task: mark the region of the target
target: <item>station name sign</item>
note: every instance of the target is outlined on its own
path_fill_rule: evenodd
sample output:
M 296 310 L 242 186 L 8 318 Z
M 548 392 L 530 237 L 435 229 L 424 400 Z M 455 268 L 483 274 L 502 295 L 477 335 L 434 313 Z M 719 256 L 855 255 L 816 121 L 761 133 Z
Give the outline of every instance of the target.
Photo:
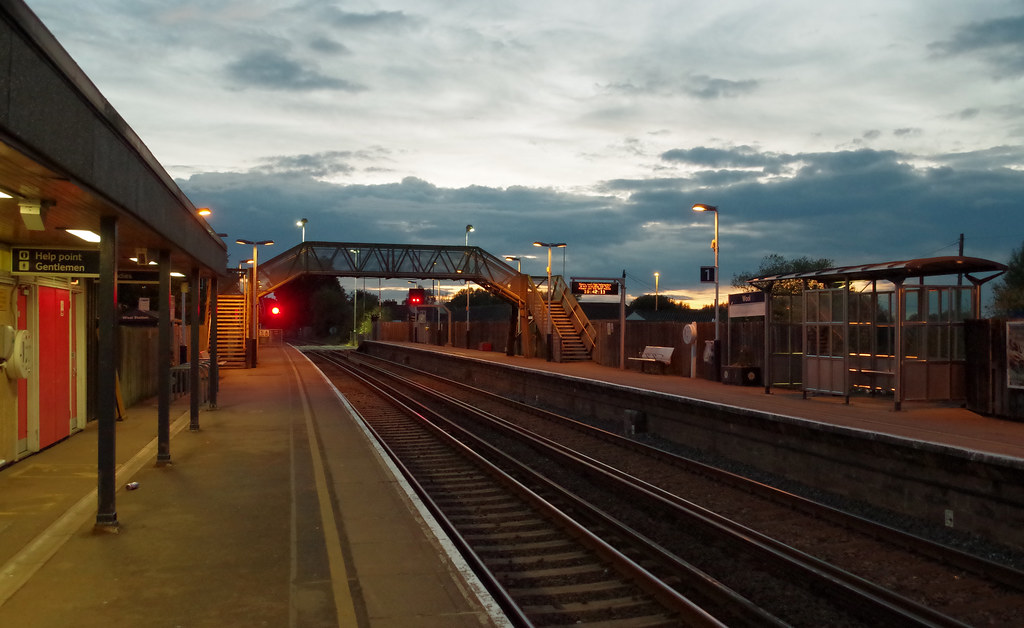
M 24 248 L 20 247 L 12 247 L 12 274 L 19 275 L 40 275 L 90 277 L 99 277 L 100 257 L 99 251 L 95 249 Z
M 615 281 L 581 281 L 573 280 L 571 283 L 571 290 L 573 294 L 590 295 L 619 295 L 619 284 Z

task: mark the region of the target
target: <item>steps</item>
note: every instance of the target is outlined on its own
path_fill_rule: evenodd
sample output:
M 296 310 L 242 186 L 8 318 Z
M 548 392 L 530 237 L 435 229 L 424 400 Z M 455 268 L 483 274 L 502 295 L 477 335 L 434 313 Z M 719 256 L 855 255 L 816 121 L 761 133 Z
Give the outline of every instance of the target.
M 566 312 L 560 303 L 552 303 L 550 315 L 552 324 L 561 342 L 560 362 L 570 362 L 589 361 L 592 357 L 576 331 Z
M 217 295 L 217 358 L 222 368 L 246 368 L 245 351 L 246 332 L 248 323 L 247 316 L 246 300 L 244 295 Z

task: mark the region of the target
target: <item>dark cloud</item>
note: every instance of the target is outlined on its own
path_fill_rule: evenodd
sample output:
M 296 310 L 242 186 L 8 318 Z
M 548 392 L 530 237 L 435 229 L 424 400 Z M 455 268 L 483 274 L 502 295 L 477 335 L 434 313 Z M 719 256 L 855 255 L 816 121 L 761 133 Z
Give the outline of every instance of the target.
M 701 99 L 733 98 L 749 94 L 757 89 L 759 82 L 755 80 L 743 80 L 737 81 L 700 75 L 691 78 L 685 88 L 686 92 Z
M 780 159 L 777 155 L 761 152 L 749 146 L 739 146 L 726 149 L 699 147 L 687 149 L 675 149 L 667 151 L 661 155 L 662 159 L 671 162 L 683 163 L 712 168 L 726 168 L 763 167 L 771 163 L 775 163 Z
M 950 56 L 970 54 L 978 54 L 995 67 L 997 78 L 1012 78 L 1024 75 L 1024 16 L 1017 16 L 972 23 L 960 28 L 951 40 L 936 42 L 930 45 L 931 50 L 941 56 Z
M 983 151 L 921 158 L 892 151 L 861 150 L 783 155 L 742 147 L 732 150 L 695 147 L 670 151 L 674 164 L 718 164 L 683 177 L 608 180 L 591 195 L 525 186 L 444 188 L 414 176 L 380 185 L 344 185 L 317 180 L 317 174 L 357 162 L 359 153 L 339 152 L 271 158 L 248 173 L 206 173 L 177 182 L 195 204 L 217 208 L 212 224 L 232 238 L 274 238 L 284 246 L 300 237 L 294 221 L 307 216 L 307 239 L 328 241 L 463 244 L 466 223 L 477 227 L 470 241 L 494 254 L 533 254 L 532 241 L 568 241 L 568 273 L 580 276 L 617 276 L 624 268 L 637 275 L 656 268 L 668 284 L 698 286 L 695 269 L 708 263 L 711 220 L 689 210 L 694 202 L 710 202 L 720 207 L 723 277 L 754 270 L 764 255 L 830 257 L 840 264 L 867 263 L 953 253 L 946 247 L 964 232 L 969 255 L 1004 261 L 1024 234 L 1024 172 L 1008 166 L 1022 161 L 1023 148 L 1008 146 Z M 788 176 L 764 177 L 765 172 L 785 166 Z M 542 272 L 543 263 L 532 260 L 527 272 Z M 941 164 L 928 167 L 913 164 L 926 162 Z
M 317 53 L 332 54 L 351 54 L 351 52 L 346 46 L 327 37 L 315 37 L 309 41 L 309 48 Z
M 268 174 L 299 174 L 317 178 L 321 178 L 338 174 L 349 174 L 357 170 L 348 162 L 354 157 L 353 153 L 346 151 L 330 151 L 322 153 L 272 157 L 264 159 L 264 163 L 253 169 L 253 172 Z
M 404 29 L 417 26 L 423 23 L 421 19 L 407 14 L 401 11 L 380 11 L 365 13 L 347 12 L 332 6 L 325 9 L 326 22 L 339 28 L 360 30 L 364 31 L 375 29 L 389 30 Z
M 364 91 L 364 87 L 347 81 L 322 74 L 278 52 L 266 50 L 248 53 L 238 60 L 227 65 L 226 69 L 229 79 L 234 83 L 243 87 L 254 87 L 275 90 L 335 90 L 351 92 Z

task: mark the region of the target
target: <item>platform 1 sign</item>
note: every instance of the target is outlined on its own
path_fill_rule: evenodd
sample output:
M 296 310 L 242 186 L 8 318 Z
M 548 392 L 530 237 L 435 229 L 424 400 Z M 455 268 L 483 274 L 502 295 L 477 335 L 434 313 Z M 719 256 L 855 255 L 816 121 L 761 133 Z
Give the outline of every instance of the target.
M 619 284 L 615 281 L 581 281 L 573 280 L 571 283 L 571 290 L 573 294 L 586 295 L 619 295 Z
M 38 275 L 88 277 L 99 277 L 100 255 L 99 250 L 91 249 L 26 248 L 12 247 L 12 275 Z
M 714 283 L 716 280 L 716 267 L 712 266 L 700 266 L 700 282 L 705 283 Z

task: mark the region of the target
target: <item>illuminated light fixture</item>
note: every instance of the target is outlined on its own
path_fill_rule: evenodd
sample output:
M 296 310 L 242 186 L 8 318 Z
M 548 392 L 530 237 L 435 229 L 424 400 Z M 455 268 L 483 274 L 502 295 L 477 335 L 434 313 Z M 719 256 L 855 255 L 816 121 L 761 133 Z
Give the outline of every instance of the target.
M 90 230 L 72 229 L 63 229 L 68 233 L 77 237 L 87 242 L 94 243 L 99 243 L 101 239 L 100 235 Z
M 182 273 L 176 271 L 172 271 L 169 273 L 171 277 L 182 278 L 186 276 Z
M 0 199 L 8 199 L 13 198 L 13 196 L 7 193 L 2 190 L 0 190 Z
M 212 211 L 207 207 L 202 207 L 197 209 L 197 214 L 204 217 L 208 216 L 212 214 Z

